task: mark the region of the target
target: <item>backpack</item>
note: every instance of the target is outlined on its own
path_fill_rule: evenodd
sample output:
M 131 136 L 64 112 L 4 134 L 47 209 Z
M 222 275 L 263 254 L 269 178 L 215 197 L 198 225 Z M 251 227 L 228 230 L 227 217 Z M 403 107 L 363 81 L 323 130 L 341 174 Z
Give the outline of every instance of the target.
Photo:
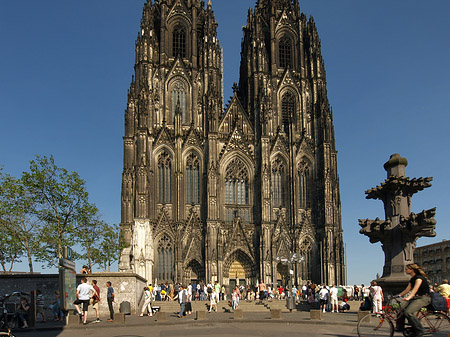
M 432 307 L 434 311 L 444 311 L 446 312 L 448 310 L 447 303 L 446 299 L 441 295 L 437 292 L 432 292 L 430 293 L 431 299 L 431 307 Z

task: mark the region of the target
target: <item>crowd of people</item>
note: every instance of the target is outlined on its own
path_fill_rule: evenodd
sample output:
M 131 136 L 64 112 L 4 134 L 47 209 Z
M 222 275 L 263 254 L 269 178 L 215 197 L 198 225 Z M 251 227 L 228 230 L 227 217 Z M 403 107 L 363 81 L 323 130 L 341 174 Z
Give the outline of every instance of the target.
M 192 301 L 209 301 L 208 312 L 217 311 L 219 301 L 225 301 L 232 310 L 236 310 L 241 300 L 252 301 L 256 300 L 261 301 L 283 300 L 287 297 L 293 297 L 294 301 L 304 300 L 312 307 L 319 308 L 324 312 L 344 312 L 350 310 L 349 300 L 362 301 L 359 309 L 379 314 L 383 313 L 383 304 L 385 300 L 382 287 L 373 280 L 369 286 L 337 287 L 336 285 L 318 285 L 309 281 L 301 287 L 293 286 L 291 290 L 286 286 L 271 287 L 262 281 L 253 286 L 240 284 L 232 287 L 227 287 L 216 282 L 193 282 L 186 285 L 180 283 L 172 284 L 163 283 L 145 286 L 142 293 L 143 301 L 140 310 L 140 316 L 154 316 L 154 301 L 178 301 L 180 310 L 177 316 L 181 317 L 192 314 Z M 409 321 L 416 336 L 421 336 L 424 331 L 415 313 L 421 308 L 431 304 L 430 294 L 434 292 L 439 293 L 450 305 L 450 286 L 448 280 L 444 279 L 441 285 L 436 284 L 430 285 L 424 271 L 414 263 L 406 266 L 405 271 L 411 278 L 405 289 L 399 294 L 402 298 L 400 308 L 402 313 L 398 322 L 397 330 L 403 329 L 405 318 Z M 99 306 L 102 302 L 100 289 L 95 278 L 88 283 L 87 277 L 83 275 L 76 291 L 75 310 L 83 318 L 83 324 L 87 324 L 88 310 L 89 304 L 93 307 L 96 317 L 95 322 L 100 322 Z M 15 317 L 23 328 L 28 327 L 30 305 L 26 297 L 22 297 L 16 312 Z M 35 290 L 36 306 L 36 318 L 46 323 L 47 318 L 44 308 L 44 296 L 40 290 Z M 60 296 L 59 292 L 55 290 L 55 298 L 48 308 L 52 309 L 55 321 L 63 320 L 65 314 L 61 308 Z M 106 286 L 107 302 L 110 314 L 108 322 L 112 322 L 114 318 L 113 304 L 115 300 L 115 294 L 111 282 L 107 281 Z M 84 274 L 88 274 L 88 269 L 83 266 Z

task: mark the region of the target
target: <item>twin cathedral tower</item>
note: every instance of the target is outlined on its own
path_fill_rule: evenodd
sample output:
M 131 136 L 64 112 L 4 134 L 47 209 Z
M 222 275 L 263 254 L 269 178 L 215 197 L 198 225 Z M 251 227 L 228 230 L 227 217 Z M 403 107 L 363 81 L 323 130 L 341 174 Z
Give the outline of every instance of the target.
M 125 117 L 124 156 L 121 203 L 121 233 L 126 245 L 121 254 L 119 271 L 134 272 L 153 282 L 189 282 L 193 280 L 217 280 L 220 284 L 231 285 L 238 283 L 255 284 L 262 280 L 268 284 L 283 284 L 289 276 L 288 267 L 279 261 L 295 253 L 304 259 L 293 264 L 293 282 L 299 284 L 310 280 L 317 283 L 345 284 L 345 271 L 340 199 L 333 122 L 326 87 L 326 77 L 319 38 L 314 21 L 301 14 L 298 0 L 258 0 L 254 10 L 250 10 L 243 31 L 239 83 L 233 86 L 233 95 L 224 109 L 223 100 L 222 50 L 217 35 L 217 26 L 211 1 L 191 0 L 148 0 L 144 6 L 140 32 L 136 42 L 135 75 L 130 86 Z

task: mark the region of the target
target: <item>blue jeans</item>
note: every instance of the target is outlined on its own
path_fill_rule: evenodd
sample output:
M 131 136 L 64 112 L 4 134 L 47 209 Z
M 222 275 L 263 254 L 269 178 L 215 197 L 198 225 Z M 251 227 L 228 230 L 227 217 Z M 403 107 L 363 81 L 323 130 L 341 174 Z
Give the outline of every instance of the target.
M 185 302 L 181 302 L 183 303 L 180 303 L 180 311 L 179 316 L 183 316 L 185 311 L 185 307 L 186 303 Z

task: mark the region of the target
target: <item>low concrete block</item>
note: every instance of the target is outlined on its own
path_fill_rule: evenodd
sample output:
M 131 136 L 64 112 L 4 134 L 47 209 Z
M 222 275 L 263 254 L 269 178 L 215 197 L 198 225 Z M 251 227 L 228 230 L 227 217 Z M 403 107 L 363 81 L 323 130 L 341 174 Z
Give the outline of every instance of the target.
M 282 319 L 282 310 L 280 309 L 271 309 L 270 311 L 271 315 L 271 319 Z
M 362 318 L 368 314 L 372 313 L 370 312 L 372 311 L 358 311 L 358 321 L 362 319 Z
M 243 319 L 243 311 L 240 309 L 238 309 L 234 311 L 234 319 Z
M 310 319 L 313 320 L 322 320 L 322 310 L 318 309 L 320 310 L 315 309 L 311 309 L 310 312 Z
M 66 321 L 67 325 L 78 325 L 82 323 L 82 321 L 81 316 L 72 314 L 73 313 L 69 312 L 66 317 Z
M 167 320 L 166 313 L 167 312 L 163 312 L 159 311 L 156 316 L 156 320 L 159 321 L 165 321 Z
M 196 318 L 194 319 L 199 320 L 205 320 L 206 318 L 206 311 L 196 311 Z
M 115 313 L 114 316 L 114 321 L 118 323 L 125 323 L 125 315 L 127 314 L 123 313 Z

